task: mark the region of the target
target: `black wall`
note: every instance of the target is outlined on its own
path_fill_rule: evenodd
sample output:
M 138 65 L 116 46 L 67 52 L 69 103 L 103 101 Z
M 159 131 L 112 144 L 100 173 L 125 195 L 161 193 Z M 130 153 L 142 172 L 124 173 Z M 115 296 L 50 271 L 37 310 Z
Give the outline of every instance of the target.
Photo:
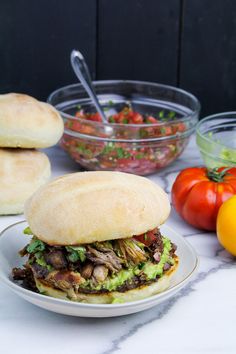
M 124 78 L 159 82 L 179 86 L 192 92 L 199 98 L 202 104 L 202 115 L 228 110 L 236 110 L 236 0 L 230 0 L 35 0 L 0 0 L 0 93 L 13 91 L 27 93 L 44 100 L 54 89 L 77 81 L 70 66 L 69 56 L 72 48 L 78 48 L 87 59 L 94 79 L 103 79 Z

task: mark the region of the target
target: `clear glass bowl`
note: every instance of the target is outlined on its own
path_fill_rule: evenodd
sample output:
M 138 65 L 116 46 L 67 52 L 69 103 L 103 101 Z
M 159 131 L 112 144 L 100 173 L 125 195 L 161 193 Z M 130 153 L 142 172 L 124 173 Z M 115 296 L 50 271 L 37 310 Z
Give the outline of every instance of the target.
M 159 117 L 161 113 L 165 117 L 154 124 L 120 124 L 95 122 L 75 117 L 75 113 L 82 108 L 84 112 L 95 113 L 96 111 L 91 101 L 80 84 L 63 87 L 53 92 L 47 101 L 60 111 L 65 123 L 65 130 L 60 145 L 70 154 L 72 158 L 85 168 L 91 170 L 114 170 L 144 175 L 155 172 L 171 163 L 181 154 L 188 142 L 190 136 L 195 129 L 198 120 L 200 105 L 196 97 L 185 91 L 169 86 L 145 82 L 131 81 L 117 81 L 96 81 L 94 85 L 100 102 L 108 117 L 120 111 L 127 105 L 131 106 L 134 111 L 144 115 Z
M 209 116 L 200 121 L 197 126 L 197 130 L 196 141 L 205 163 L 208 168 L 212 168 L 224 166 L 236 166 L 236 112 L 225 112 Z

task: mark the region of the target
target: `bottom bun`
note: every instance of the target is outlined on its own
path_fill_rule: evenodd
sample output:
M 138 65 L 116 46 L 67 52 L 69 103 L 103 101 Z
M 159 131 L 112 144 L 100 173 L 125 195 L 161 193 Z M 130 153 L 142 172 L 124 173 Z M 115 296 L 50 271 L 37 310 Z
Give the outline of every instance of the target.
M 40 293 L 49 296 L 56 298 L 78 302 L 96 304 L 111 304 L 116 298 L 117 302 L 130 302 L 143 299 L 164 291 L 169 287 L 171 278 L 174 273 L 178 268 L 179 260 L 177 256 L 175 256 L 175 264 L 157 281 L 152 283 L 148 285 L 143 285 L 137 288 L 124 292 L 120 292 L 114 291 L 105 293 L 97 294 L 90 294 L 80 293 L 76 294 L 76 297 L 70 298 L 67 293 L 61 290 L 51 287 L 44 282 L 38 279 L 35 279 L 36 285 Z

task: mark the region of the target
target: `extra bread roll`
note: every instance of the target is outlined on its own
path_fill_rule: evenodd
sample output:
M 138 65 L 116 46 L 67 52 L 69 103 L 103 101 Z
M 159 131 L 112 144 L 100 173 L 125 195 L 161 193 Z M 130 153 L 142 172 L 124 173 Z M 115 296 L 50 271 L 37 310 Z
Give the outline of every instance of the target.
M 64 127 L 62 118 L 56 110 L 50 105 L 39 101 L 27 95 L 12 93 L 0 95 L 0 147 L 10 147 L 33 148 L 44 148 L 52 146 L 56 144 L 62 136 Z
M 119 239 L 141 234 L 158 226 L 165 222 L 170 212 L 170 204 L 167 196 L 163 189 L 146 178 L 129 174 L 117 172 L 81 172 L 63 176 L 40 188 L 27 202 L 25 206 L 25 216 L 33 233 L 40 239 L 45 242 L 52 245 L 74 245 L 99 241 Z
M 11 149 L 0 149 L 0 215 L 17 214 L 23 213 L 25 201 L 43 184 L 48 181 L 50 174 L 50 163 L 47 157 L 44 153 L 33 150 Z

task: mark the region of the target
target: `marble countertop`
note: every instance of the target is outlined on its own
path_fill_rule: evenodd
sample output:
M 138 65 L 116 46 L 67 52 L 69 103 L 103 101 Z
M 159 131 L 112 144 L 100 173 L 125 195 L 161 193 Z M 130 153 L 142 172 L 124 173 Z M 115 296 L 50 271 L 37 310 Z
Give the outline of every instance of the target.
M 158 306 L 146 311 L 124 317 L 101 319 L 78 318 L 65 316 L 49 312 L 30 304 L 18 297 L 2 284 L 0 284 L 0 354 L 26 354 L 30 353 L 39 354 L 45 353 L 56 354 L 78 353 L 93 354 L 102 354 L 121 353 L 126 354 L 161 353 L 205 353 L 236 353 L 235 319 L 236 315 L 236 262 L 229 254 L 220 247 L 215 234 L 202 232 L 191 227 L 181 220 L 173 209 L 167 224 L 186 237 L 196 250 L 200 259 L 200 265 L 197 275 L 182 291 L 172 298 Z M 169 193 L 173 182 L 178 172 L 185 167 L 201 165 L 202 161 L 195 145 L 194 136 L 185 152 L 176 162 L 159 173 L 151 176 L 150 179 L 158 183 Z M 46 151 L 52 161 L 53 177 L 78 170 L 78 165 L 69 159 L 58 146 Z M 23 219 L 23 215 L 19 216 L 0 217 L 0 231 L 10 224 Z

